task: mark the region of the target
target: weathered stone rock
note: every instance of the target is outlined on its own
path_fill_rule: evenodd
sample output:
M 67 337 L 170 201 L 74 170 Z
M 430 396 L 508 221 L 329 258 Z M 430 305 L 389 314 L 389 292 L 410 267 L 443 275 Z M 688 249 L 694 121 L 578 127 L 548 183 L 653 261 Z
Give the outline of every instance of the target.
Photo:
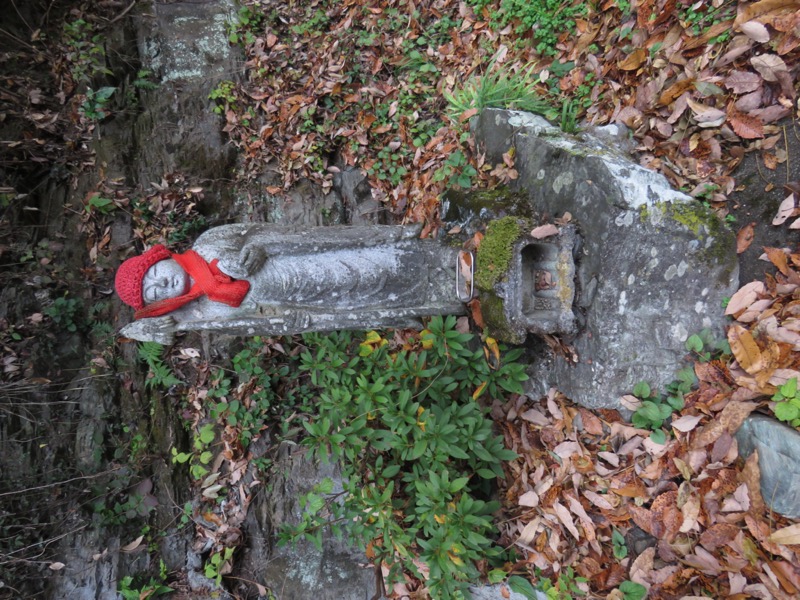
M 49 577 L 47 597 L 52 599 L 61 598 L 73 600 L 116 600 L 120 556 L 119 552 L 120 542 L 117 537 L 109 537 L 96 528 L 88 528 L 71 535 L 59 545 L 66 566 Z M 93 559 L 93 555 L 101 555 L 97 561 Z
M 329 464 L 315 464 L 305 458 L 305 450 L 297 448 L 294 444 L 284 443 L 280 448 L 271 483 L 271 492 L 267 497 L 259 496 L 250 507 L 245 525 L 250 542 L 238 566 L 242 573 L 268 587 L 280 600 L 362 600 L 373 598 L 377 589 L 375 573 L 365 555 L 330 535 L 325 534 L 321 551 L 309 542 L 300 541 L 293 547 L 274 547 L 275 535 L 284 523 L 295 524 L 300 522 L 302 511 L 298 502 L 299 497 L 327 477 L 334 481 L 333 492 L 342 491 L 341 478 L 336 467 Z
M 739 448 L 739 454 L 743 457 L 749 457 L 755 449 L 758 453 L 761 493 L 764 500 L 773 510 L 791 519 L 800 519 L 800 434 L 797 430 L 766 415 L 752 414 L 745 421 L 735 435 Z
M 345 224 L 345 209 L 340 195 L 334 191 L 324 193 L 319 185 L 307 179 L 302 179 L 294 183 L 290 189 L 276 196 L 267 196 L 266 201 L 266 218 L 267 222 L 289 225 L 318 226 L 340 224 Z
M 584 244 L 577 260 L 577 288 L 576 305 L 579 333 L 568 341 L 578 354 L 574 361 L 545 354 L 531 366 L 531 393 L 539 395 L 554 385 L 579 404 L 591 407 L 620 407 L 618 399 L 642 379 L 659 389 L 671 381 L 685 354 L 684 341 L 692 334 L 708 328 L 720 338 L 723 321 L 721 301 L 736 290 L 738 271 L 733 236 L 710 210 L 670 187 L 663 176 L 636 165 L 616 150 L 589 136 L 579 137 L 564 134 L 541 117 L 519 112 L 487 109 L 472 124 L 479 146 L 489 162 L 502 163 L 502 154 L 514 147 L 518 177 L 511 188 L 525 193 L 535 213 L 558 217 L 569 211 L 577 224 Z
M 358 169 L 350 168 L 334 175 L 334 189 L 341 197 L 345 210 L 346 218 L 345 223 L 353 225 L 363 225 L 386 224 L 386 214 L 385 207 L 372 196 L 372 189 L 364 173 Z
M 144 109 L 137 119 L 133 131 L 140 155 L 137 164 L 139 179 L 144 182 L 160 181 L 164 174 L 179 170 L 188 175 L 211 180 L 229 180 L 236 150 L 223 136 L 220 125 L 220 117 L 211 110 L 213 103 L 208 96 L 220 80 L 235 79 L 240 70 L 228 40 L 227 25 L 236 9 L 233 0 L 214 0 L 195 4 L 156 2 L 147 10 L 150 14 L 136 17 L 139 55 L 144 68 L 153 72 L 159 81 L 158 89 L 141 92 Z

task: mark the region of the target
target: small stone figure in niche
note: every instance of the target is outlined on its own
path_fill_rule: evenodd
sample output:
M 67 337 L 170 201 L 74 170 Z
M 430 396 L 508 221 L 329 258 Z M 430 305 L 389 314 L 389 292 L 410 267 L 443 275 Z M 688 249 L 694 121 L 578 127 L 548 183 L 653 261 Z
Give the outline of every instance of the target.
M 137 340 L 170 343 L 177 331 L 206 330 L 242 335 L 277 335 L 315 331 L 419 326 L 418 318 L 439 314 L 463 314 L 464 306 L 456 289 L 457 250 L 436 241 L 418 239 L 419 227 L 402 226 L 341 226 L 298 228 L 265 224 L 237 224 L 213 228 L 200 236 L 190 251 L 175 255 L 160 245 L 124 262 L 117 272 L 116 287 L 121 299 L 136 310 L 135 321 L 122 329 L 122 335 Z

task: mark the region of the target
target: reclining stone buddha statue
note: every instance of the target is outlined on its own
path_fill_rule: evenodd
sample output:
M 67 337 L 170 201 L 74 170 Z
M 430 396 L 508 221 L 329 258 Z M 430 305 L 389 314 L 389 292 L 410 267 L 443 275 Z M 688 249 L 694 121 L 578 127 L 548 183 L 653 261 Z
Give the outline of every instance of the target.
M 198 238 L 190 251 L 175 255 L 160 244 L 124 262 L 116 273 L 116 288 L 121 299 L 135 309 L 135 321 L 122 329 L 120 334 L 136 340 L 171 343 L 177 331 L 207 330 L 238 335 L 279 335 L 305 332 L 388 327 L 419 327 L 419 317 L 443 314 L 463 314 L 468 293 L 457 289 L 458 250 L 433 240 L 420 239 L 418 226 L 336 226 L 299 228 L 261 223 L 225 225 L 208 230 Z

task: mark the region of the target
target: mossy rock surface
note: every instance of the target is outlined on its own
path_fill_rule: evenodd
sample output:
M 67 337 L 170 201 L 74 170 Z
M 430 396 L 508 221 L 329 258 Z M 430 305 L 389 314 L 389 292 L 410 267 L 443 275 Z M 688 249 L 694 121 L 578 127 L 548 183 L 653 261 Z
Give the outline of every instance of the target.
M 501 341 L 512 344 L 521 344 L 525 342 L 526 335 L 520 335 L 518 329 L 512 326 L 505 313 L 504 300 L 491 291 L 481 291 L 479 298 L 481 307 L 481 311 L 486 327 L 489 336 Z
M 493 221 L 488 225 L 485 236 L 478 250 L 475 277 L 475 283 L 478 288 L 485 291 L 492 291 L 496 283 L 503 279 L 509 269 L 513 254 L 512 249 L 515 242 L 519 239 L 523 232 L 523 223 L 516 217 L 509 216 Z

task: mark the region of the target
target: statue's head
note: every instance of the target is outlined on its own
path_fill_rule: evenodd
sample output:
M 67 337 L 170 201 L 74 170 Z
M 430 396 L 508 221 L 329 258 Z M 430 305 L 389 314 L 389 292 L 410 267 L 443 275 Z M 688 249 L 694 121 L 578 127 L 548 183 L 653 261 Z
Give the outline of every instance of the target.
M 142 310 L 144 306 L 170 298 L 176 298 L 185 294 L 189 287 L 189 276 L 179 264 L 171 258 L 172 254 L 162 245 L 157 245 L 140 255 L 129 259 L 122 263 L 117 272 L 115 280 L 115 287 L 121 299 L 136 310 Z

